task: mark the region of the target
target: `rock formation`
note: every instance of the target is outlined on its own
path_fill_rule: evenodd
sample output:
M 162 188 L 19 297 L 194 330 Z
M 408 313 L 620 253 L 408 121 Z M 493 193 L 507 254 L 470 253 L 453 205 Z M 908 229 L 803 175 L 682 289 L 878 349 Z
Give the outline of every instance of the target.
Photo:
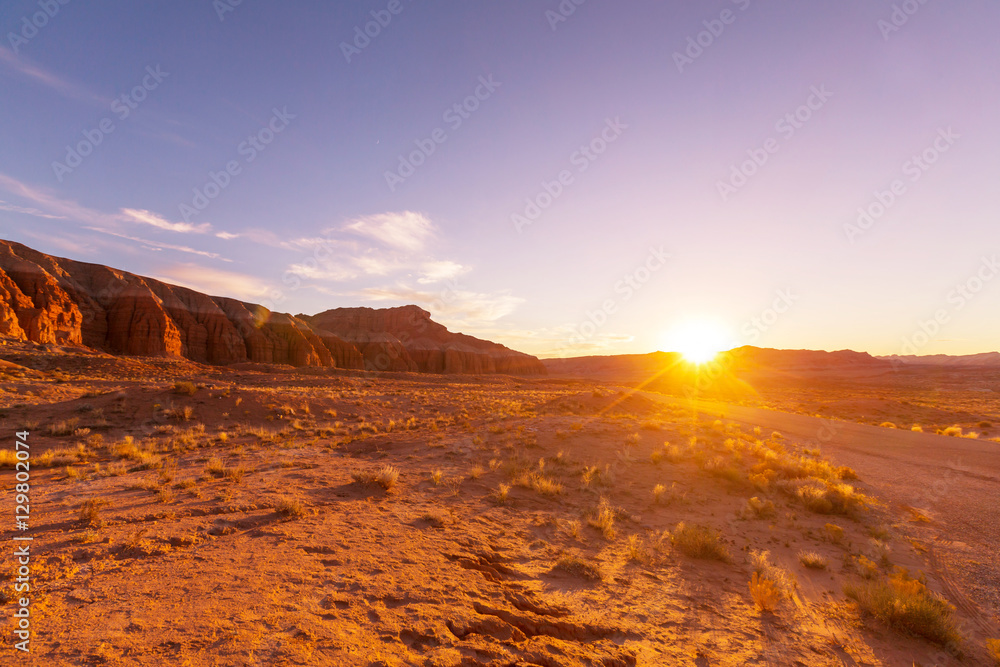
M 540 360 L 491 342 L 448 332 L 446 328 L 430 320 L 430 314 L 414 306 L 379 310 L 364 308 L 336 309 L 311 317 L 269 312 L 264 306 L 213 296 L 102 266 L 49 256 L 14 242 L 0 241 L 0 336 L 39 343 L 86 347 L 116 354 L 140 356 L 179 356 L 203 363 L 224 365 L 243 361 L 338 368 L 443 373 L 490 373 L 545 374 Z

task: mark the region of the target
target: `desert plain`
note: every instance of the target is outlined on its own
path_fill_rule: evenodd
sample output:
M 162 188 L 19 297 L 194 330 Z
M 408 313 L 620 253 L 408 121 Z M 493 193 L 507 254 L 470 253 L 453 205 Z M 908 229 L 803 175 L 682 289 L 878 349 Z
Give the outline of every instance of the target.
M 997 637 L 997 441 L 933 433 L 944 402 L 925 408 L 904 398 L 908 421 L 927 423 L 927 432 L 867 424 L 806 405 L 784 412 L 748 403 L 781 403 L 782 391 L 736 402 L 650 391 L 634 384 L 563 376 L 453 375 L 305 368 L 271 364 L 205 365 L 182 359 L 119 356 L 49 344 L 9 341 L 1 349 L 0 422 L 10 434 L 27 431 L 31 449 L 32 652 L 25 665 L 937 665 L 989 664 L 988 640 Z M 0 569 L 8 606 L 17 564 L 7 548 Z M 976 411 L 977 422 L 1000 419 L 996 400 L 956 408 Z M 2 641 L 12 650 L 14 621 L 7 618 Z M 824 382 L 814 372 L 808 384 L 821 395 Z M 13 456 L 2 473 L 13 484 Z

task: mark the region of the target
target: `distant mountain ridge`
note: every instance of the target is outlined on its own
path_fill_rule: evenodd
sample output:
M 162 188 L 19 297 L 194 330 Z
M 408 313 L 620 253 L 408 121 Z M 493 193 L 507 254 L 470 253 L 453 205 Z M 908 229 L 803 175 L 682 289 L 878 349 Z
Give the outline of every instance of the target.
M 499 344 L 452 332 L 430 319 L 430 313 L 414 306 L 375 310 L 370 308 L 336 309 L 312 317 L 272 312 L 260 305 L 211 295 L 103 266 L 50 256 L 18 243 L 0 240 L 0 336 L 22 341 L 84 347 L 120 355 L 183 357 L 197 362 L 222 365 L 248 361 L 252 362 L 355 369 L 444 373 L 477 373 L 546 374 L 545 368 L 537 358 L 507 348 Z
M 730 370 L 754 370 L 758 369 L 785 370 L 859 369 L 888 370 L 892 368 L 892 363 L 872 356 L 867 353 L 844 350 L 832 352 L 808 350 L 783 350 L 745 346 L 722 353 L 725 366 Z M 607 379 L 636 379 L 647 378 L 683 363 L 683 357 L 680 353 L 660 351 L 646 354 L 597 356 L 542 360 L 550 374 Z
M 878 358 L 892 362 L 903 363 L 909 365 L 924 365 L 970 367 L 983 366 L 1000 366 L 1000 352 L 990 352 L 968 355 L 945 355 L 941 354 L 933 355 L 898 355 L 882 356 Z

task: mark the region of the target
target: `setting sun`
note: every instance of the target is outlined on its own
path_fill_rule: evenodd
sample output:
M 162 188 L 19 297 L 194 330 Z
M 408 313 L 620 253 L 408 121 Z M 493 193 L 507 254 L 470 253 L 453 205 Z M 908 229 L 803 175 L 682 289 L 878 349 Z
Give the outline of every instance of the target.
M 686 361 L 696 364 L 702 364 L 711 361 L 721 351 L 726 348 L 726 337 L 721 327 L 711 322 L 701 321 L 684 323 L 666 333 L 663 338 L 664 350 L 680 353 Z

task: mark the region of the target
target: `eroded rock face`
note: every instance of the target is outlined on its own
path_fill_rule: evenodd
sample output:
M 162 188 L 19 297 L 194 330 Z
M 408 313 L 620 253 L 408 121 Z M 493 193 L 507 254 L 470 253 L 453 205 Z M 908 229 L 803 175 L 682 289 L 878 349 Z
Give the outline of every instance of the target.
M 366 364 L 378 370 L 414 370 L 433 373 L 464 373 L 468 374 L 495 373 L 530 375 L 545 374 L 546 370 L 538 358 L 511 350 L 501 345 L 462 334 L 449 332 L 444 326 L 431 320 L 430 313 L 415 305 L 384 309 L 360 308 L 338 308 L 312 316 L 297 316 L 316 328 L 334 333 L 354 343 L 364 353 Z
M 331 310 L 312 317 L 273 313 L 259 305 L 218 297 L 102 266 L 49 256 L 17 243 L 0 241 L 0 335 L 33 342 L 83 346 L 116 354 L 143 356 L 179 356 L 203 363 L 222 365 L 247 361 L 265 363 L 375 370 L 445 373 L 498 373 L 537 374 L 546 372 L 537 359 L 490 342 L 451 332 L 430 320 L 429 313 L 414 306 L 379 310 L 360 308 Z

